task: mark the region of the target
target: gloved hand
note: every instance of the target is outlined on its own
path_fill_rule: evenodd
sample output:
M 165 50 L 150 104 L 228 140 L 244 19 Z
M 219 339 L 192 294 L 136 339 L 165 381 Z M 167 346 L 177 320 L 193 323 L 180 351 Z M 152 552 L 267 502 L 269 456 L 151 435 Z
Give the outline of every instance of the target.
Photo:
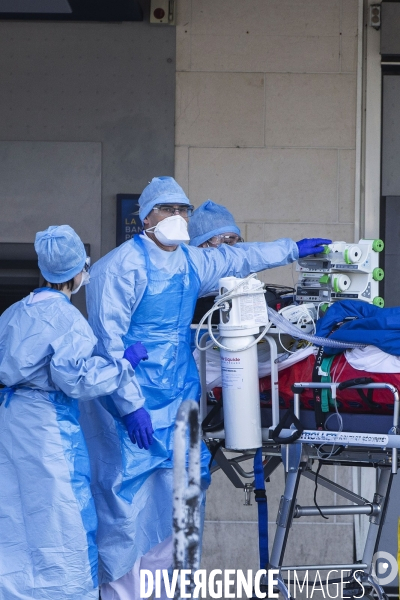
M 154 431 L 152 425 L 149 413 L 142 407 L 122 417 L 122 419 L 125 425 L 132 443 L 136 443 L 140 449 L 145 448 L 147 451 L 153 442 L 153 435 Z
M 147 360 L 148 356 L 147 351 L 144 345 L 140 342 L 137 342 L 126 348 L 126 349 L 122 357 L 128 360 L 134 369 L 135 369 L 141 360 Z
M 324 251 L 324 245 L 332 243 L 332 240 L 320 238 L 307 238 L 296 242 L 298 248 L 299 254 L 299 258 L 301 258 L 309 255 L 314 254 L 320 253 Z

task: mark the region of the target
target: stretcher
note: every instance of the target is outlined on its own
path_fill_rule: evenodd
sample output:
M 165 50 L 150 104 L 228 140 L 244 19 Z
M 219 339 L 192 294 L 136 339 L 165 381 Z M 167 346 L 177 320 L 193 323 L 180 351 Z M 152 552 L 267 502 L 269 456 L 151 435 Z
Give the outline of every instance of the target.
M 355 380 L 345 392 L 344 376 L 349 377 L 349 367 L 341 363 L 343 356 L 337 357 L 340 381 L 325 383 L 311 381 L 312 364 L 315 357 L 311 356 L 301 365 L 280 373 L 278 384 L 277 350 L 274 337 L 266 335 L 271 355 L 271 377 L 260 381 L 263 469 L 266 480 L 282 461 L 286 475 L 284 489 L 276 519 L 277 527 L 267 568 L 278 570 L 278 589 L 287 600 L 292 597 L 284 576 L 288 571 L 317 570 L 350 570 L 353 574 L 352 582 L 346 592 L 349 597 L 363 597 L 374 592 L 380 600 L 385 600 L 386 594 L 375 573 L 375 559 L 393 477 L 398 470 L 398 450 L 400 446 L 398 374 L 375 377 L 375 382 L 359 384 Z M 369 515 L 369 528 L 361 562 L 343 564 L 285 565 L 284 557 L 290 528 L 294 519 L 323 515 Z M 209 446 L 213 459 L 212 471 L 221 468 L 235 487 L 244 489 L 247 498 L 255 487 L 254 474 L 245 472 L 239 464 L 252 455 L 248 452 L 231 457 L 225 446 L 225 434 L 222 421 L 216 416 L 213 420 L 207 419 L 203 435 Z M 373 498 L 367 499 L 318 474 L 321 465 L 368 467 L 377 471 L 377 490 Z M 341 496 L 348 503 L 340 506 L 298 506 L 296 499 L 303 478 L 311 480 Z M 330 390 L 333 405 L 340 406 L 327 421 L 325 430 L 317 429 L 312 408 L 313 389 Z M 203 389 L 200 410 L 203 419 L 208 415 L 205 352 L 200 358 L 200 373 Z M 365 406 L 360 399 L 359 389 L 367 396 L 372 390 L 375 406 Z M 292 413 L 286 414 L 287 423 L 281 419 L 292 404 Z M 206 344 L 206 336 L 202 336 L 201 344 Z M 244 483 L 242 478 L 247 478 L 248 483 Z

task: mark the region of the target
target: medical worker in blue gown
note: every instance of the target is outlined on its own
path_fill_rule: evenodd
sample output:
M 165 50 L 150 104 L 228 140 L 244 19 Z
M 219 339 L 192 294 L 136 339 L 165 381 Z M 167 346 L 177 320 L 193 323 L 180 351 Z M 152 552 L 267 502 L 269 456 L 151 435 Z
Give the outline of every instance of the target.
M 156 177 L 147 185 L 139 199 L 140 217 L 146 230 L 120 246 L 98 261 L 91 269 L 91 285 L 87 295 L 89 321 L 98 339 L 97 353 L 105 357 L 120 357 L 127 346 L 140 341 L 147 347 L 149 359 L 137 366 L 134 378 L 137 385 L 137 406 L 143 410 L 136 418 L 126 419 L 127 431 L 121 426 L 112 395 L 86 406 L 84 424 L 93 470 L 93 491 L 99 518 L 99 552 L 100 582 L 114 582 L 101 586 L 102 600 L 135 600 L 139 598 L 139 569 L 167 569 L 171 563 L 173 435 L 175 417 L 180 403 L 186 399 L 200 399 L 199 375 L 190 349 L 190 327 L 197 298 L 217 288 L 219 279 L 229 275 L 244 277 L 251 273 L 293 262 L 299 257 L 299 250 L 309 253 L 322 251 L 321 245 L 330 240 L 305 240 L 298 245 L 290 239 L 281 239 L 271 243 L 249 243 L 245 249 L 222 244 L 219 248 L 202 249 L 185 245 L 189 240 L 187 224 L 193 209 L 181 187 L 170 177 Z M 202 459 L 203 488 L 209 483 L 208 452 L 203 448 Z M 132 441 L 143 435 L 148 444 L 131 445 L 128 435 Z
M 134 371 L 129 361 L 91 356 L 96 340 L 90 327 L 82 315 L 70 302 L 70 296 L 88 280 L 85 249 L 78 235 L 68 226 L 53 226 L 36 235 L 35 247 L 41 272 L 46 281 L 44 287 L 35 290 L 27 297 L 8 308 L 0 317 L 0 381 L 5 387 L 0 392 L 0 600 L 94 600 L 98 598 L 97 555 L 96 536 L 97 520 L 89 483 L 89 462 L 86 445 L 78 422 L 77 399 L 88 400 L 96 396 L 114 392 L 115 405 L 125 414 L 130 412 L 140 390 L 134 379 Z M 135 348 L 126 350 L 133 364 Z M 145 359 L 145 351 L 138 346 L 140 356 Z

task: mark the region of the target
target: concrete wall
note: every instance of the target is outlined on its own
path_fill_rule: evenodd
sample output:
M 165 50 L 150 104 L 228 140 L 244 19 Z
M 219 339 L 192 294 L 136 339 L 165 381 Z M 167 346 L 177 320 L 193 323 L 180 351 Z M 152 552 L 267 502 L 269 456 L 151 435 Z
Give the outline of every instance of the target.
M 354 183 L 356 96 L 357 0 L 246 0 L 181 0 L 178 4 L 175 174 L 196 207 L 208 198 L 224 204 L 235 214 L 247 241 L 271 241 L 279 237 L 300 238 L 314 236 L 354 241 Z M 270 282 L 293 284 L 292 267 L 285 267 L 263 277 Z
M 354 185 L 356 108 L 357 0 L 210 0 L 180 0 L 178 4 L 175 174 L 196 207 L 208 198 L 225 205 L 233 212 L 247 241 L 271 241 L 280 237 L 327 237 L 337 240 L 354 241 Z M 208 498 L 203 555 L 203 568 L 258 568 L 257 508 L 243 506 L 243 492 L 235 490 L 220 471 L 214 475 Z M 317 518 L 296 521 L 291 535 L 286 563 L 353 561 L 352 519 L 333 517 L 327 522 Z M 272 475 L 268 489 L 271 534 L 283 483 L 283 472 Z M 263 273 L 265 282 L 292 284 L 297 278 L 291 266 Z M 331 468 L 325 471 L 343 485 L 350 484 L 350 470 Z M 313 486 L 306 480 L 301 502 L 312 505 Z M 320 503 L 335 503 L 334 495 L 321 489 Z
M 30 188 L 28 183 L 31 173 L 24 168 L 30 161 L 26 153 L 28 145 L 13 146 L 24 155 L 17 174 L 15 170 L 15 190 L 22 190 L 21 181 L 25 180 L 24 193 L 19 195 L 19 209 L 25 205 L 30 211 L 33 205 L 42 227 L 62 221 L 75 225 L 80 220 L 86 222 L 76 229 L 94 249 L 94 260 L 115 246 L 116 193 L 139 193 L 153 175 L 174 173 L 175 28 L 149 25 L 147 13 L 143 22 L 111 23 L 0 22 L 0 142 L 56 142 L 59 149 L 64 142 L 68 151 L 71 143 L 98 143 L 98 185 L 95 198 L 91 197 L 91 210 L 97 212 L 90 223 L 82 207 L 81 179 L 74 178 L 74 170 L 70 171 L 67 199 L 63 185 L 68 172 L 68 162 L 55 169 L 50 143 L 48 144 L 49 160 L 43 159 L 40 165 L 43 188 Z M 5 203 L 4 194 L 0 196 L 2 209 L 7 215 L 7 233 L 0 229 L 0 241 L 26 242 L 31 233 L 31 226 L 24 228 L 13 213 L 12 196 Z M 79 173 L 85 181 L 85 160 Z M 87 176 L 89 184 L 93 175 L 88 168 Z
M 0 22 L 0 203 L 2 210 L 2 221 L 0 225 L 0 242 L 26 243 L 33 242 L 35 232 L 55 224 L 67 223 L 74 227 L 85 243 L 90 244 L 92 263 L 116 246 L 116 193 L 139 193 L 154 175 L 172 175 L 174 170 L 175 28 L 149 25 L 147 0 L 143 0 L 146 19 L 142 22 L 111 23 L 25 22 Z M 86 315 L 83 289 L 72 301 Z

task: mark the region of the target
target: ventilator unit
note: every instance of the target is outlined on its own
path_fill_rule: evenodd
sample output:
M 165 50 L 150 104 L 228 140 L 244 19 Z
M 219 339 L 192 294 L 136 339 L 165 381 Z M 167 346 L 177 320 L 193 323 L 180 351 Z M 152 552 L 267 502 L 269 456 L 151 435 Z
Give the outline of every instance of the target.
M 345 299 L 362 300 L 383 307 L 384 301 L 379 295 L 379 282 L 384 278 L 384 272 L 379 266 L 379 254 L 383 249 L 384 245 L 381 240 L 371 240 L 361 239 L 358 244 L 351 244 L 341 241 L 334 242 L 326 246 L 324 253 L 299 259 L 296 269 L 300 273 L 296 289 L 296 301 L 317 303 L 332 302 Z

